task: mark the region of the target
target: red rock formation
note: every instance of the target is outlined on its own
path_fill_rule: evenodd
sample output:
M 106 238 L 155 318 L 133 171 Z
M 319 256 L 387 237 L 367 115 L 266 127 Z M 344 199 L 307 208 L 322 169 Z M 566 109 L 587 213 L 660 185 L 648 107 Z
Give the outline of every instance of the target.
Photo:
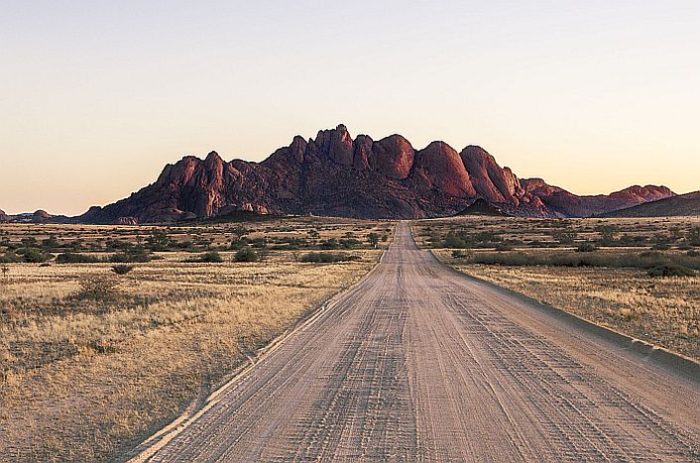
M 492 203 L 507 203 L 517 207 L 520 203 L 520 198 L 523 196 L 524 192 L 517 177 L 513 174 L 509 168 L 501 168 L 497 163 L 494 157 L 480 147 L 476 146 L 467 146 L 460 154 L 461 159 L 470 175 L 472 183 L 481 197 Z
M 407 178 L 411 170 L 414 161 L 415 151 L 409 142 L 403 137 L 399 135 L 392 135 L 376 142 L 372 146 L 372 155 L 370 158 L 370 166 L 389 179 L 402 180 Z
M 543 179 L 521 179 L 521 184 L 526 192 L 539 198 L 546 208 L 556 214 L 564 216 L 583 217 L 601 214 L 630 207 L 639 204 L 669 197 L 675 195 L 668 187 L 648 185 L 644 187 L 634 186 L 606 195 L 590 195 L 578 196 L 559 187 L 548 185 Z
M 415 157 L 414 174 L 419 184 L 425 187 L 435 189 L 440 192 L 456 197 L 467 198 L 475 197 L 476 193 L 466 169 L 458 153 L 448 145 L 442 142 L 436 141 L 417 153 Z
M 167 165 L 155 183 L 144 188 L 127 198 L 102 208 L 92 208 L 77 220 L 90 222 L 113 223 L 121 217 L 133 218 L 139 222 L 168 221 L 230 214 L 240 210 L 261 213 L 336 215 L 362 217 L 428 217 L 454 214 L 481 198 L 504 213 L 528 216 L 586 216 L 674 194 L 664 187 L 634 187 L 606 196 L 578 196 L 537 179 L 520 180 L 507 168 L 500 167 L 492 156 L 480 147 L 468 146 L 459 154 L 446 143 L 434 142 L 417 152 L 405 138 L 396 134 L 377 141 L 366 135 L 359 135 L 354 141 L 344 124 L 333 129 L 319 131 L 315 139 L 305 140 L 297 135 L 288 146 L 279 149 L 261 163 L 251 163 L 240 160 L 225 162 L 214 151 L 203 160 L 188 155 L 174 165 Z

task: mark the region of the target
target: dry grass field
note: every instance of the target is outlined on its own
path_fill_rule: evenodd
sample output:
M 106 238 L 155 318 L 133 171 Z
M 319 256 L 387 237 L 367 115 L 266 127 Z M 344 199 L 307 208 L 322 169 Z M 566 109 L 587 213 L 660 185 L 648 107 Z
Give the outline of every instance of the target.
M 700 360 L 700 222 L 699 218 L 547 220 L 479 217 L 421 221 L 414 226 L 421 245 L 433 248 L 438 258 L 465 273 L 513 290 L 585 318 Z
M 2 225 L 0 233 L 0 269 L 0 281 L 0 461 L 108 461 L 130 449 L 142 439 L 170 421 L 195 400 L 202 397 L 271 340 L 283 333 L 333 294 L 359 280 L 376 263 L 393 230 L 393 224 L 337 219 L 292 218 L 242 224 L 208 224 L 177 227 L 116 227 L 52 225 Z M 306 258 L 310 255 L 334 256 L 336 263 L 324 264 Z M 118 276 L 111 268 L 117 265 L 132 267 L 127 273 Z M 72 254 L 68 263 L 57 263 L 60 255 Z M 100 260 L 96 263 L 73 262 L 90 258 Z M 46 262 L 14 262 L 47 258 Z

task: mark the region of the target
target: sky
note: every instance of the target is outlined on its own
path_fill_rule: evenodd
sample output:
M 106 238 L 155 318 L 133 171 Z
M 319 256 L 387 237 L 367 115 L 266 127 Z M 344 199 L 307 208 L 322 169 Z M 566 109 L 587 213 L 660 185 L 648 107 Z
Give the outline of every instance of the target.
M 580 194 L 606 193 L 634 184 L 665 184 L 680 193 L 700 189 L 700 2 L 696 0 L 476 1 L 296 1 L 0 0 L 0 209 L 12 213 L 45 209 L 52 213 L 79 214 L 92 205 L 109 204 L 154 181 L 164 166 L 192 153 L 202 157 L 214 149 L 225 159 L 261 160 L 298 134 L 313 138 L 318 130 L 344 123 L 353 136 L 364 132 L 377 139 L 399 132 L 420 149 L 433 140 L 443 140 L 459 151 L 468 144 L 481 145 L 522 178 L 536 176 Z

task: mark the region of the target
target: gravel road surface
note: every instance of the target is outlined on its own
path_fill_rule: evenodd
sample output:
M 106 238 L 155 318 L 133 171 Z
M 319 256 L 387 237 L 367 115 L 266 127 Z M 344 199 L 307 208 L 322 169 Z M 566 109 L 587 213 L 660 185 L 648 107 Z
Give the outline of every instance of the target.
M 336 297 L 323 311 L 284 340 L 244 374 L 215 395 L 202 412 L 135 459 L 149 462 L 332 461 L 534 461 L 570 462 L 591 461 L 700 461 L 700 377 L 674 370 L 642 354 L 580 327 L 520 298 L 458 274 L 415 245 L 407 224 L 402 223 L 381 263 L 357 285 Z

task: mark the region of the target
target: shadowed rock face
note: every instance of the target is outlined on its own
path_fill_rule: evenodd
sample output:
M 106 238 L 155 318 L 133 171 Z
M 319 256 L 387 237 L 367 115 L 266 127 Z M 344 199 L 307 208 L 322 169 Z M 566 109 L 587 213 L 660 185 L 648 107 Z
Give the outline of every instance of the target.
M 366 135 L 360 135 L 353 139 L 344 124 L 334 129 L 319 131 L 315 139 L 294 138 L 289 146 L 280 148 L 259 164 L 238 160 L 226 162 L 214 151 L 203 160 L 189 155 L 175 164 L 166 166 L 157 181 L 126 198 L 103 208 L 94 207 L 76 219 L 87 222 L 110 223 L 145 223 L 217 216 L 237 211 L 262 213 L 334 215 L 373 218 L 413 218 L 452 215 L 481 198 L 508 214 L 527 216 L 581 216 L 597 214 L 673 195 L 666 187 L 632 187 L 610 195 L 578 196 L 538 179 L 520 180 L 510 169 L 501 167 L 491 155 L 478 146 L 467 146 L 460 154 L 444 142 L 434 142 L 418 152 L 403 136 L 393 135 L 377 141 Z
M 6 222 L 10 220 L 9 216 L 2 210 L 0 208 L 0 222 Z

